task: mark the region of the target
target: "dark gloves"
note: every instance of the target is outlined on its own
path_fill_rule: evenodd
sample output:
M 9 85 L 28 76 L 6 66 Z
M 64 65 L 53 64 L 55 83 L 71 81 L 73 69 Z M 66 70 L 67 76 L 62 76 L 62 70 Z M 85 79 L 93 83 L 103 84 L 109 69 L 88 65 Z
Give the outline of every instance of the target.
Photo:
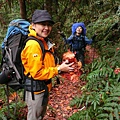
M 91 39 L 94 40 L 96 38 L 97 34 L 94 34 Z
M 64 33 L 59 34 L 64 38 L 66 38 L 66 35 L 65 37 Z
M 66 37 L 63 32 L 58 32 L 63 38 L 67 38 Z

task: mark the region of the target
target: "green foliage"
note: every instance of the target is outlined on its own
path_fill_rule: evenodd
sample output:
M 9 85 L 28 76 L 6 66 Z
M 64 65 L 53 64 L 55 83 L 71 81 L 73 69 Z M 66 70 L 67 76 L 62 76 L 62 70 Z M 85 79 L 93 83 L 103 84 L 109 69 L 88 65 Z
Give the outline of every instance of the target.
M 120 67 L 117 66 L 120 66 L 119 60 L 117 60 L 120 55 L 119 53 L 120 51 L 119 49 L 118 51 L 114 52 L 113 56 L 111 55 L 110 59 L 107 54 L 104 54 L 104 56 L 97 59 L 93 61 L 94 62 L 86 66 L 86 70 L 89 69 L 87 73 L 82 75 L 81 78 L 83 80 L 87 80 L 87 84 L 81 89 L 83 92 L 82 96 L 78 98 L 78 97 L 73 99 L 71 102 L 71 106 L 76 106 L 81 109 L 84 105 L 85 107 L 86 108 L 78 113 L 73 114 L 69 119 L 70 120 L 75 120 L 73 119 L 80 120 L 85 120 L 85 116 L 89 116 L 89 119 L 92 120 L 104 120 L 102 119 L 111 120 L 115 120 L 113 119 L 119 120 L 120 106 L 120 98 L 119 100 L 120 94 L 120 71 L 119 73 L 115 73 L 115 69 Z M 110 54 L 117 47 L 113 46 L 111 52 L 109 50 Z
M 17 103 L 15 102 L 14 101 L 9 104 L 9 109 L 7 105 L 3 106 L 3 108 L 1 108 L 0 113 L 0 119 L 5 120 L 12 119 L 10 120 L 15 120 L 19 118 L 20 119 L 24 119 L 27 117 L 25 116 L 21 116 L 22 114 L 20 111 L 20 109 L 23 109 L 26 105 L 24 102 L 19 100 Z
M 82 96 L 78 98 L 78 97 L 73 99 L 71 102 L 71 106 L 78 106 L 76 107 L 81 108 L 84 106 L 86 107 L 85 110 L 83 110 L 78 113 L 76 113 L 72 116 L 71 116 L 69 120 L 75 120 L 73 119 L 79 120 L 78 117 L 81 120 L 84 120 L 86 115 L 88 115 L 90 120 L 104 120 L 102 119 L 111 120 L 115 120 L 113 119 L 119 120 L 120 106 L 120 98 L 119 100 L 120 94 L 120 71 L 119 73 L 115 73 L 115 69 L 120 67 L 119 56 L 120 58 L 120 50 L 116 50 L 116 49 L 118 46 L 116 44 L 109 50 L 109 57 L 107 53 L 108 51 L 104 51 L 104 55 L 101 55 L 104 57 L 100 57 L 93 61 L 91 64 L 87 65 L 86 64 L 85 70 L 88 71 L 85 75 L 84 73 L 81 77 L 82 80 L 87 80 L 87 84 L 81 89 L 83 92 Z M 89 110 L 92 109 L 92 111 Z
M 73 106 L 78 104 L 78 102 L 80 103 L 78 107 L 77 105 L 78 108 L 82 108 L 84 104 L 85 108 L 85 109 L 81 111 L 80 109 L 79 113 L 75 113 L 74 115 L 69 118 L 69 120 L 76 120 L 74 119 L 79 120 L 79 119 L 81 120 L 85 120 L 85 116 L 89 116 L 89 119 L 92 120 L 101 120 L 107 118 L 105 119 L 111 120 L 112 118 L 118 120 L 119 120 L 120 104 L 119 105 L 120 101 L 119 97 L 120 95 L 120 82 L 119 84 L 113 87 L 111 86 L 109 86 L 109 91 L 104 88 L 102 90 L 96 91 L 90 91 L 88 95 L 88 93 L 86 90 L 80 98 L 73 98 L 75 99 L 71 101 L 71 105 Z M 117 88 L 119 89 L 116 89 Z
M 71 106 L 75 106 L 79 108 L 80 110 L 76 113 L 71 116 L 68 120 L 119 120 L 120 118 L 120 70 L 118 74 L 114 71 L 118 68 L 120 68 L 120 40 L 120 36 L 119 31 L 120 33 L 119 24 L 119 17 L 118 13 L 119 9 L 115 13 L 110 11 L 112 10 L 110 9 L 100 14 L 99 18 L 94 22 L 92 22 L 87 26 L 88 30 L 87 28 L 88 36 L 90 33 L 90 35 L 94 33 L 94 31 L 97 35 L 97 36 L 93 44 L 95 44 L 93 46 L 97 49 L 99 53 L 99 57 L 92 62 L 92 63 L 85 66 L 85 74 L 84 74 L 79 78 L 86 81 L 86 85 L 81 88 L 83 92 L 82 96 L 80 97 L 75 97 L 70 103 Z M 81 108 L 86 107 L 83 109 Z
M 82 21 L 86 24 L 87 30 L 87 35 L 90 39 L 96 32 L 97 36 L 93 42 L 93 46 L 98 50 L 100 57 L 94 60 L 92 63 L 85 66 L 85 73 L 81 77 L 82 80 L 86 80 L 87 84 L 80 89 L 84 92 L 81 97 L 75 97 L 71 102 L 71 106 L 75 106 L 79 108 L 79 112 L 72 115 L 68 120 L 119 120 L 120 106 L 120 73 L 115 75 L 115 69 L 120 67 L 120 28 L 119 22 L 120 12 L 120 5 L 119 7 L 120 1 L 118 0 L 79 0 L 75 0 L 75 2 L 63 0 L 61 1 L 58 0 L 58 6 L 53 6 L 57 4 L 55 3 L 53 4 L 51 13 L 55 13 L 52 16 L 56 23 L 53 27 L 52 36 L 52 40 L 56 43 L 57 47 L 56 51 L 60 59 L 64 51 L 65 51 L 64 47 L 64 43 L 61 37 L 57 33 L 59 29 L 64 32 L 67 37 L 71 34 L 71 26 L 74 22 L 78 22 Z M 18 1 L 11 0 L 9 3 L 5 3 L 6 0 L 2 0 L 0 4 L 1 5 L 0 20 L 1 20 L 0 25 L 1 28 L 0 33 L 0 43 L 2 42 L 5 36 L 8 24 L 11 20 L 16 18 L 20 18 L 20 9 L 18 6 Z M 27 17 L 29 19 L 31 18 L 31 14 L 36 8 L 42 9 L 46 2 L 42 0 L 30 0 L 26 1 Z M 4 86 L 0 86 L 0 97 L 5 103 L 3 107 L 0 111 L 0 119 L 7 120 L 8 116 L 6 114 L 8 110 L 7 106 L 7 102 L 5 97 Z M 13 120 L 19 118 L 19 114 L 17 111 L 16 116 L 13 113 L 16 105 L 14 100 L 10 105 L 10 110 L 9 117 Z M 17 110 L 25 106 L 21 100 L 17 104 Z M 22 93 L 20 90 L 19 94 L 22 99 Z
M 24 109 L 26 106 L 26 104 L 23 100 L 23 90 L 21 90 L 17 91 L 17 92 L 18 97 L 16 98 L 14 98 L 14 100 L 9 101 L 9 105 L 8 102 L 9 99 L 7 97 L 6 85 L 0 85 L 0 92 L 1 90 L 0 95 L 0 101 L 1 99 L 3 104 L 1 109 L 0 110 L 0 120 L 9 120 L 7 119 L 15 120 L 19 118 L 19 119 L 24 118 L 22 119 L 26 118 L 26 114 L 24 117 L 23 113 L 24 114 L 23 112 L 22 114 L 20 110 Z M 9 95 L 13 94 L 15 91 L 12 90 L 14 89 L 9 88 Z

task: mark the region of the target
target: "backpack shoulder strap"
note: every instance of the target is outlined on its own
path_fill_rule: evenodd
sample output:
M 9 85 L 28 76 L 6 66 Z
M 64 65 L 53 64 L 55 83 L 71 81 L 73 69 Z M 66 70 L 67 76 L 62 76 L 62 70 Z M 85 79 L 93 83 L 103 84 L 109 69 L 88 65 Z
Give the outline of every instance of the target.
M 34 40 L 38 42 L 42 50 L 43 56 L 42 60 L 43 59 L 44 61 L 45 54 L 45 50 L 43 42 L 40 40 L 39 40 L 36 38 L 32 36 L 30 36 L 25 40 L 25 44 L 28 40 Z
M 24 46 L 28 40 L 34 40 L 38 42 L 41 48 L 43 55 L 42 56 L 42 60 L 44 60 L 45 55 L 45 51 L 44 44 L 41 42 L 43 41 L 41 41 L 36 38 L 32 36 L 29 36 L 25 41 L 25 42 Z M 32 84 L 31 90 L 32 100 L 36 99 L 34 98 L 33 85 L 33 79 L 31 79 L 31 86 Z M 25 89 L 24 91 L 24 101 L 25 99 Z M 30 73 L 27 74 L 27 75 L 28 76 Z

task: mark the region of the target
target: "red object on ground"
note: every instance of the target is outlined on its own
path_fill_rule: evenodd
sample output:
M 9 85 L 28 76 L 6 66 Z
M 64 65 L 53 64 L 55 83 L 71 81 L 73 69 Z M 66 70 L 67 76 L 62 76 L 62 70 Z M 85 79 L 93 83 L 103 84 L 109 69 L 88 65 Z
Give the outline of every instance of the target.
M 75 57 L 75 53 L 74 53 L 69 50 L 63 54 L 63 61 L 67 60 L 70 62 L 68 63 L 74 62 L 74 65 L 71 66 L 75 68 L 76 69 L 72 72 L 68 73 L 64 73 L 63 77 L 64 76 L 67 76 L 65 77 L 69 76 L 69 80 L 71 80 L 73 82 L 77 82 L 79 79 L 79 77 L 82 73 L 82 71 L 80 70 L 82 66 L 82 64 L 79 60 L 79 63 Z M 70 75 L 65 75 L 68 74 Z

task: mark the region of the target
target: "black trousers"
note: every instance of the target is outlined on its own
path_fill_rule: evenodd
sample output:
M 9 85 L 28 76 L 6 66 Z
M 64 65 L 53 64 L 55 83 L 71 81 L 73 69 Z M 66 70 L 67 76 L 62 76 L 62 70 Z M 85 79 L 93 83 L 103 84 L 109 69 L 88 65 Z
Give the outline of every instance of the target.
M 85 59 L 84 51 L 76 51 L 75 58 L 76 56 L 77 61 L 81 61 L 82 63 L 82 65 L 84 68 L 85 64 L 84 58 Z

